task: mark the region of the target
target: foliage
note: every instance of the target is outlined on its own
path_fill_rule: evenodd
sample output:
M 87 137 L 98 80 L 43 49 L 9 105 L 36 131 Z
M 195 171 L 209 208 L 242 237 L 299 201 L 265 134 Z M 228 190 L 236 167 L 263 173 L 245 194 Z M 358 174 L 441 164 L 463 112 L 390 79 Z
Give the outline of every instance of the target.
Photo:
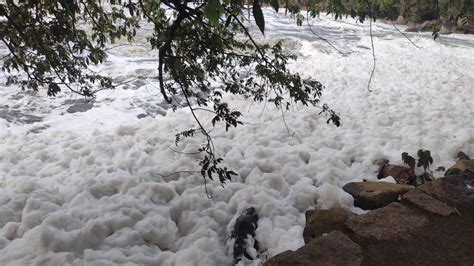
M 428 172 L 426 171 L 429 170 L 429 166 L 433 163 L 433 159 L 431 156 L 431 152 L 428 150 L 419 149 L 417 153 L 417 160 L 406 152 L 401 153 L 402 161 L 406 164 L 412 169 L 412 173 L 415 174 L 415 165 L 418 167 L 423 167 L 424 172 L 422 175 L 418 176 L 414 175 L 415 181 L 415 185 L 418 185 L 424 183 L 425 181 L 433 179 L 431 172 L 432 171 Z
M 211 137 L 194 112 L 198 108 L 213 113 L 212 124 L 223 123 L 226 129 L 240 125 L 241 112 L 231 109 L 223 99 L 223 93 L 237 94 L 258 102 L 269 101 L 279 109 L 288 108 L 293 102 L 305 105 L 317 105 L 323 88 L 321 83 L 311 78 L 303 78 L 287 69 L 287 62 L 296 58 L 284 54 L 280 42 L 273 45 L 259 44 L 254 40 L 245 23 L 245 8 L 243 0 L 209 0 L 199 1 L 165 0 L 159 1 L 133 0 L 111 0 L 107 1 L 83 0 L 38 1 L 24 0 L 8 0 L 0 5 L 0 38 L 10 52 L 4 59 L 2 69 L 9 74 L 7 84 L 19 84 L 22 88 L 36 90 L 46 88 L 51 97 L 66 88 L 89 98 L 101 89 L 112 89 L 116 86 L 111 79 L 93 71 L 89 67 L 105 62 L 107 58 L 107 46 L 119 39 L 125 39 L 132 43 L 142 23 L 151 23 L 155 31 L 147 38 L 152 49 L 159 51 L 157 64 L 159 88 L 165 100 L 173 107 L 177 107 L 176 96 L 184 99 L 196 121 L 197 127 L 177 134 L 176 143 L 182 138 L 202 134 L 207 141 L 198 151 L 204 154 L 201 163 L 202 175 L 211 179 L 216 176 L 223 182 L 235 173 L 220 165 L 222 158 L 217 157 Z M 254 0 L 251 4 L 254 20 L 263 35 L 265 28 L 265 20 L 261 9 L 262 1 Z M 340 125 L 339 116 L 325 105 L 321 110 L 330 116 L 328 121 Z M 278 11 L 278 1 L 270 0 L 271 6 Z M 243 69 L 254 74 L 248 77 Z

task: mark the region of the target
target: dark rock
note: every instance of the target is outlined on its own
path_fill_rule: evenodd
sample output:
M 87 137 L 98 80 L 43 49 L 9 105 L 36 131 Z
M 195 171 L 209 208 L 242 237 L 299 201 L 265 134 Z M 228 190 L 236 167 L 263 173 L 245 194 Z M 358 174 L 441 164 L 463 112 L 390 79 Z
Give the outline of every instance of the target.
M 409 208 L 400 204 L 394 202 L 383 208 L 372 211 L 363 215 L 355 216 L 348 220 L 346 223 L 347 228 L 358 237 L 356 238 L 373 241 L 392 241 L 405 240 L 411 238 L 412 234 L 419 230 L 427 224 L 428 219 L 422 215 L 418 214 Z
M 306 224 L 303 233 L 303 237 L 306 244 L 313 240 L 325 234 L 329 233 L 333 231 L 341 230 L 344 228 L 345 222 L 353 215 L 349 211 L 339 208 L 336 209 L 326 210 L 319 209 L 314 211 L 308 211 L 306 217 Z
M 456 213 L 455 209 L 445 203 L 438 200 L 424 193 L 419 190 L 412 190 L 403 195 L 402 202 L 404 204 L 417 207 L 429 213 L 429 214 L 433 214 L 443 216 L 448 216 Z
M 470 157 L 463 152 L 461 151 L 460 150 L 457 154 L 456 158 L 458 158 L 464 160 L 471 160 Z
M 346 184 L 343 188 L 343 190 L 352 195 L 354 199 L 354 205 L 363 209 L 375 209 L 383 207 L 391 203 L 399 200 L 400 196 L 414 188 L 413 186 L 389 183 L 385 182 L 353 182 Z
M 406 166 L 394 165 L 386 163 L 379 170 L 378 179 L 384 178 L 390 176 L 391 176 L 398 182 L 396 183 L 405 184 L 413 184 L 414 180 L 414 173 L 412 169 Z
M 457 32 L 458 30 L 457 24 L 454 22 L 449 21 L 442 24 L 439 33 L 442 34 L 449 34 Z
M 474 211 L 474 177 L 466 174 L 459 174 L 457 175 L 453 175 L 438 179 L 431 182 L 428 182 L 417 188 L 421 191 L 427 194 L 460 210 L 465 210 Z
M 255 259 L 247 253 L 247 239 L 250 237 L 254 239 L 254 248 L 259 251 L 258 243 L 255 237 L 255 231 L 258 226 L 258 215 L 254 207 L 251 207 L 244 210 L 236 220 L 231 236 L 233 238 L 235 238 L 235 242 L 233 251 L 234 255 L 234 262 L 237 263 L 242 259 L 242 256 L 245 256 L 246 258 L 251 260 Z
M 266 261 L 264 265 L 268 266 L 285 265 L 361 265 L 363 257 L 362 256 L 362 250 L 360 246 L 352 241 L 349 237 L 339 231 L 334 231 L 311 242 L 295 251 L 286 251 Z

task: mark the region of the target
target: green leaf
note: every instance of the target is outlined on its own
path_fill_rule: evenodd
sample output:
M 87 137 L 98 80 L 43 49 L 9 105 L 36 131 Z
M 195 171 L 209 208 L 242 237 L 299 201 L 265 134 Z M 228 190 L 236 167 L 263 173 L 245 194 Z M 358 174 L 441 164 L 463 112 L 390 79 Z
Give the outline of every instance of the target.
M 405 164 L 409 165 L 411 169 L 414 169 L 416 161 L 415 160 L 415 159 L 406 152 L 403 152 L 402 155 L 402 160 Z
M 274 8 L 277 13 L 278 13 L 279 9 L 279 4 L 278 0 L 270 0 L 270 5 Z
M 252 8 L 254 18 L 256 23 L 262 34 L 264 34 L 265 24 L 263 13 L 259 4 L 257 0 L 255 0 L 253 4 L 253 10 Z
M 204 11 L 204 15 L 212 24 L 216 25 L 218 24 L 220 15 L 224 12 L 224 9 L 219 0 L 209 0 L 205 7 L 204 8 L 203 13 Z
M 420 167 L 422 166 L 424 168 L 425 172 L 426 170 L 433 162 L 433 158 L 431 157 L 431 153 L 429 150 L 425 150 L 425 151 L 420 149 L 417 154 L 419 158 L 418 157 L 418 162 L 417 166 Z

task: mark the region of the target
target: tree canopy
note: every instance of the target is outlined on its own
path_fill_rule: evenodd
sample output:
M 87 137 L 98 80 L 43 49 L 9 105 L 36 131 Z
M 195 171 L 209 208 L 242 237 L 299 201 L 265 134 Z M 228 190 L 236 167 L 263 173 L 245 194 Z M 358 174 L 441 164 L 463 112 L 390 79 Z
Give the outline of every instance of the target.
M 196 127 L 177 134 L 176 139 L 202 133 L 207 141 L 199 151 L 204 154 L 200 163 L 202 176 L 212 178 L 217 175 L 222 183 L 236 173 L 220 165 L 221 159 L 215 155 L 212 138 L 194 114 L 195 106 L 199 106 L 213 113 L 212 124 L 225 123 L 226 130 L 241 124 L 239 110 L 232 110 L 223 99 L 223 93 L 237 94 L 258 102 L 270 101 L 278 108 L 288 108 L 292 102 L 307 105 L 317 105 L 323 89 L 322 84 L 313 78 L 303 78 L 297 73 L 291 73 L 287 68 L 287 62 L 295 57 L 284 54 L 280 42 L 273 45 L 256 43 L 250 32 L 246 20 L 243 0 L 206 0 L 202 1 L 186 0 L 136 1 L 114 0 L 105 1 L 87 0 L 6 0 L 0 7 L 0 39 L 10 52 L 4 58 L 2 69 L 8 74 L 7 83 L 34 90 L 47 89 L 48 95 L 54 96 L 65 88 L 89 98 L 102 89 L 113 89 L 116 85 L 111 78 L 94 71 L 90 67 L 107 61 L 107 46 L 119 39 L 125 39 L 132 42 L 143 24 L 153 24 L 154 30 L 147 40 L 153 49 L 158 51 L 156 78 L 162 95 L 169 104 L 176 108 L 174 96 L 178 95 L 184 98 L 196 120 Z M 255 22 L 263 35 L 266 30 L 261 1 L 255 0 L 251 3 L 251 12 Z M 340 124 L 338 115 L 326 106 L 322 106 L 321 111 L 328 114 L 328 122 Z M 275 0 L 269 0 L 269 4 L 278 11 L 279 3 Z M 253 75 L 246 75 L 244 70 L 252 70 Z

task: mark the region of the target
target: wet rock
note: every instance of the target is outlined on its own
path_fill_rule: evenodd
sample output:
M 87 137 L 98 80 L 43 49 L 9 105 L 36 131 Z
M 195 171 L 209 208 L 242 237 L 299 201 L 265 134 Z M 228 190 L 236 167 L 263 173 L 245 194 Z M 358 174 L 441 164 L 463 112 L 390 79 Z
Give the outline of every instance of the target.
M 352 182 L 347 184 L 343 188 L 343 190 L 352 195 L 354 199 L 354 205 L 363 209 L 375 209 L 383 207 L 391 203 L 399 200 L 400 196 L 404 194 L 410 190 L 415 188 L 413 186 L 383 182 Z
M 401 15 L 399 15 L 395 21 L 394 23 L 400 25 L 405 25 L 406 23 L 405 17 Z
M 456 164 L 449 168 L 445 173 L 447 175 L 455 174 L 459 174 L 464 173 L 470 176 L 474 177 L 474 160 L 465 159 L 461 159 L 457 161 Z
M 419 190 L 412 190 L 404 194 L 402 199 L 402 203 L 406 205 L 415 206 L 429 213 L 429 214 L 433 214 L 443 216 L 448 216 L 456 213 L 456 210 L 447 204 L 436 199 L 424 193 Z
M 295 251 L 286 251 L 266 261 L 264 265 L 268 266 L 287 265 L 361 265 L 363 257 L 361 247 L 340 231 L 334 231 L 309 243 Z
M 378 179 L 386 178 L 386 177 L 391 176 L 398 182 L 396 183 L 405 184 L 413 184 L 414 180 L 414 173 L 412 169 L 406 166 L 387 164 L 389 163 L 382 165 L 379 170 Z
M 303 233 L 303 237 L 306 244 L 321 236 L 330 232 L 334 231 L 343 230 L 345 223 L 353 214 L 346 210 L 339 208 L 335 209 L 327 210 L 318 209 L 313 211 L 308 211 L 306 214 L 306 224 Z
M 431 182 L 428 182 L 417 188 L 424 193 L 429 195 L 434 198 L 446 203 L 449 205 L 454 207 L 462 213 L 462 210 L 469 211 L 474 211 L 474 176 L 470 176 L 466 174 L 460 174 L 456 175 L 453 175 L 438 179 Z
M 447 22 L 442 24 L 439 33 L 442 34 L 449 34 L 457 32 L 458 28 L 456 23 L 454 22 Z
M 428 223 L 428 219 L 422 215 L 418 214 L 409 208 L 398 203 L 394 202 L 383 208 L 372 211 L 366 214 L 353 217 L 346 222 L 346 227 L 359 238 L 364 240 L 389 241 L 396 241 L 410 239 L 413 234 L 422 228 Z
M 248 253 L 247 249 L 252 248 L 258 252 L 259 250 L 258 243 L 255 237 L 255 231 L 258 226 L 258 215 L 254 207 L 251 207 L 244 210 L 237 219 L 234 226 L 234 230 L 232 232 L 231 237 L 235 238 L 235 242 L 233 251 L 234 257 L 234 262 L 237 263 L 241 260 L 243 256 L 251 260 L 256 259 Z M 253 243 L 254 243 L 253 247 L 248 247 L 248 243 Z
M 433 18 L 429 17 L 425 18 L 427 19 L 422 19 L 423 22 L 421 23 L 416 24 L 416 23 L 405 30 L 407 32 L 419 32 L 432 31 L 438 27 L 440 27 L 439 22 L 436 20 L 430 20 Z
M 469 156 L 464 153 L 465 152 L 459 151 L 457 154 L 456 158 L 458 158 L 464 160 L 470 160 Z

